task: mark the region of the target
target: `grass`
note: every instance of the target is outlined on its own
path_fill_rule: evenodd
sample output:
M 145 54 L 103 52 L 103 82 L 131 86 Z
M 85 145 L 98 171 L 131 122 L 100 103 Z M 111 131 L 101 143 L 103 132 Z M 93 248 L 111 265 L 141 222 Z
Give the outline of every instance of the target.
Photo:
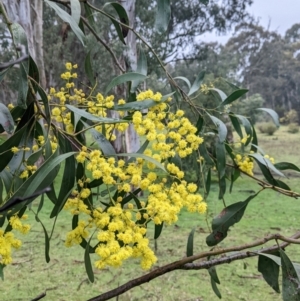
M 30 221 L 33 229 L 26 238 L 21 238 L 24 242 L 22 248 L 14 253 L 14 263 L 3 270 L 5 279 L 0 288 L 1 301 L 30 300 L 46 290 L 47 296 L 41 300 L 71 300 L 78 301 L 85 300 L 111 289 L 143 274 L 137 261 L 131 260 L 126 263 L 119 269 L 106 269 L 102 271 L 95 270 L 95 281 L 92 285 L 87 278 L 83 262 L 84 250 L 79 247 L 68 248 L 64 247 L 64 237 L 71 227 L 71 220 L 67 212 L 62 212 L 58 219 L 51 243 L 50 255 L 51 261 L 47 264 L 44 258 L 44 234 L 41 226 L 31 214 Z M 251 201 L 241 222 L 232 227 L 226 239 L 219 246 L 224 247 L 247 243 L 268 234 L 280 232 L 285 235 L 291 235 L 299 228 L 298 219 L 300 212 L 300 207 L 297 200 L 285 197 L 274 192 L 265 190 L 258 197 Z M 212 301 L 219 300 L 214 294 L 211 288 L 209 274 L 205 269 L 198 271 L 178 271 L 172 272 L 132 290 L 119 297 L 119 301 L 134 300 L 191 300 Z M 205 243 L 205 239 L 209 232 L 207 224 L 222 208 L 222 202 L 217 199 L 218 190 L 217 186 L 213 186 L 207 201 L 209 208 L 207 216 L 201 216 L 183 211 L 178 222 L 174 225 L 165 227 L 158 241 L 157 255 L 159 260 L 155 267 L 177 260 L 185 256 L 187 237 L 191 229 L 195 227 L 195 237 L 194 254 L 208 249 Z M 282 299 L 266 283 L 257 269 L 257 259 L 254 258 L 235 262 L 217 267 L 218 275 L 222 284 L 218 286 L 225 301 L 243 300 L 248 301 L 276 301 Z M 274 157 L 276 161 L 288 161 L 300 166 L 300 157 L 298 153 L 299 134 L 287 134 L 287 128 L 283 127 L 272 136 L 266 136 L 259 134 L 259 144 L 267 154 Z M 239 201 L 245 200 L 249 195 L 249 190 L 258 190 L 259 186 L 253 181 L 249 181 L 246 176 L 236 182 L 232 194 L 227 194 L 225 200 L 227 205 Z M 48 219 L 53 205 L 47 201 L 40 214 L 40 218 L 45 224 L 47 231 L 51 231 L 53 220 Z M 300 256 L 300 247 L 294 246 L 286 249 L 288 254 L 295 262 Z M 298 179 L 295 173 L 288 173 L 291 177 L 287 183 L 297 191 Z M 153 230 L 150 226 L 148 236 L 153 238 Z M 33 210 L 37 210 L 38 202 L 33 202 Z M 155 246 L 152 238 L 151 244 Z M 58 178 L 57 185 L 61 182 Z

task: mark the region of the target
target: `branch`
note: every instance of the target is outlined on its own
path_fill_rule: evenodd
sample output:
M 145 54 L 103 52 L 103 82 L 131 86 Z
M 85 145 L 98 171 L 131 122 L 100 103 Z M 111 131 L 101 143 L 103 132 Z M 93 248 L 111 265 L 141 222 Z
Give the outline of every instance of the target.
M 21 57 L 14 61 L 13 61 L 6 63 L 0 65 L 0 71 L 4 70 L 14 65 L 22 62 L 23 61 L 28 59 L 30 57 L 27 55 L 25 55 Z
M 253 256 L 257 256 L 259 254 L 256 252 L 251 252 L 249 251 L 245 253 L 229 256 L 219 259 L 191 265 L 192 262 L 199 259 L 207 257 L 214 256 L 226 253 L 243 250 L 262 245 L 269 241 L 274 240 L 281 240 L 285 242 L 284 246 L 291 244 L 300 244 L 300 240 L 296 239 L 300 237 L 300 231 L 289 238 L 283 236 L 279 234 L 272 234 L 248 244 L 220 249 L 204 252 L 188 257 L 186 257 L 180 260 L 166 265 L 158 268 L 152 271 L 147 274 L 129 281 L 126 283 L 112 290 L 90 299 L 87 301 L 103 301 L 118 296 L 131 289 L 137 286 L 139 286 L 169 272 L 179 269 L 203 269 L 213 265 L 212 264 L 216 262 L 220 264 L 226 263 L 231 261 Z M 281 247 L 277 245 L 270 248 L 263 249 L 258 252 L 270 252 L 274 249 L 275 251 Z

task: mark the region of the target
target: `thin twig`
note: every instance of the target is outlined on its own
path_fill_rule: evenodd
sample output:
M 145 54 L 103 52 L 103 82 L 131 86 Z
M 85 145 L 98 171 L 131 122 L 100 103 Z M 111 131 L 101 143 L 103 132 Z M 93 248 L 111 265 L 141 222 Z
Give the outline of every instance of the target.
M 43 293 L 39 295 L 30 301 L 37 301 L 45 297 L 46 296 L 46 292 Z

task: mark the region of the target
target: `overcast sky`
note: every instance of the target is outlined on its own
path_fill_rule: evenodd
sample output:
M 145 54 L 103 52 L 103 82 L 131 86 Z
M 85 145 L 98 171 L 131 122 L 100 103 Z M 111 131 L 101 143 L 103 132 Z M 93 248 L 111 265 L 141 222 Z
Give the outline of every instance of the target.
M 269 22 L 270 24 L 270 30 L 276 31 L 282 35 L 295 23 L 300 23 L 300 0 L 254 0 L 252 5 L 248 9 L 249 11 L 255 18 L 260 20 L 260 24 L 264 27 L 268 27 Z M 202 35 L 205 41 L 217 41 L 221 43 L 226 43 L 231 34 L 224 36 L 218 36 L 214 33 Z

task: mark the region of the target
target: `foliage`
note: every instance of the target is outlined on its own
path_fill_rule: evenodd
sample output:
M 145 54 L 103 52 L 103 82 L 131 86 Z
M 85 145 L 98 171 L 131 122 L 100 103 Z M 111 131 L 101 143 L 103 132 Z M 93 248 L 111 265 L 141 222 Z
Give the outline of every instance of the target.
M 298 123 L 298 114 L 296 110 L 293 109 L 285 113 L 284 118 L 283 116 L 280 120 L 283 124 Z
M 275 132 L 277 129 L 276 125 L 275 125 L 271 122 L 266 122 L 264 123 L 260 123 L 258 126 L 259 131 L 262 133 L 272 136 Z
M 203 83 L 205 71 L 200 71 L 191 83 L 187 77 L 179 77 L 187 86 L 185 92 L 168 71 L 154 49 L 137 31 L 128 24 L 128 17 L 123 7 L 117 3 L 107 3 L 114 13 L 85 2 L 85 13 L 96 12 L 111 22 L 117 33 L 114 37 L 122 42 L 129 30 L 146 46 L 161 68 L 165 83 L 172 93 L 164 95 L 157 91 L 138 89 L 137 82 L 143 82 L 148 74 L 144 66 L 146 60 L 140 59 L 136 72 L 126 72 L 121 65 L 113 48 L 106 45 L 93 28 L 95 24 L 93 13 L 88 15 L 87 19 L 82 16 L 80 3 L 73 0 L 70 13 L 55 2 L 47 0 L 48 5 L 69 25 L 80 43 L 85 44 L 85 28 L 98 41 L 102 43 L 111 56 L 115 66 L 123 73 L 113 78 L 101 94 L 98 90 L 89 54 L 85 60 L 85 68 L 90 84 L 84 86 L 77 70 L 83 69 L 83 59 L 76 64 L 69 61 L 64 63 L 65 69 L 60 76 L 63 83 L 60 87 L 51 87 L 48 94 L 39 83 L 39 71 L 30 54 L 27 65 L 21 62 L 19 70 L 20 79 L 17 106 L 10 105 L 11 112 L 3 104 L 0 108 L 3 119 L 0 132 L 5 131 L 12 135 L 0 146 L 1 198 L 0 266 L 1 270 L 12 262 L 12 248 L 20 248 L 21 242 L 12 235 L 16 231 L 26 234 L 31 227 L 23 222 L 26 211 L 30 211 L 41 225 L 45 236 L 45 260 L 50 262 L 50 244 L 53 232 L 49 234 L 38 214 L 44 205 L 46 193 L 52 206 L 50 218 L 54 218 L 53 228 L 63 209 L 68 210 L 71 227 L 65 239 L 66 247 L 80 245 L 84 250 L 84 262 L 89 281 L 94 282 L 94 268 L 119 267 L 126 259 L 138 258 L 143 269 L 149 270 L 158 259 L 149 245 L 148 230 L 150 223 L 154 228 L 154 240 L 164 233 L 163 225 L 176 222 L 181 211 L 184 207 L 198 219 L 198 214 L 205 213 L 212 182 L 212 173 L 216 172 L 219 199 L 223 202 L 224 208 L 211 222 L 211 233 L 206 237 L 207 251 L 195 253 L 193 240 L 195 235 L 193 229 L 188 238 L 185 257 L 149 272 L 145 275 L 91 300 L 105 300 L 121 294 L 134 287 L 177 269 L 208 269 L 212 287 L 217 296 L 222 296 L 217 286 L 220 282 L 215 267 L 219 264 L 252 256 L 259 256 L 259 269 L 268 283 L 278 292 L 278 270 L 281 265 L 284 301 L 299 295 L 296 268 L 283 250 L 287 244 L 279 245 L 245 253 L 239 252 L 260 246 L 271 240 L 281 240 L 287 243 L 298 243 L 299 232 L 290 238 L 277 234 L 271 234 L 246 245 L 218 247 L 230 234 L 231 227 L 240 221 L 246 213 L 249 203 L 265 190 L 271 190 L 290 197 L 299 197 L 299 193 L 294 192 L 281 179 L 285 177 L 283 171 L 289 169 L 299 172 L 299 168 L 290 162 L 276 162 L 259 147 L 253 121 L 235 111 L 231 105 L 249 91 L 226 81 L 227 90 L 223 91 L 214 84 Z M 236 180 L 243 175 L 259 183 L 260 189 L 244 199 L 226 206 L 227 190 L 231 191 Z M 132 128 L 139 136 L 143 143 L 139 150 L 129 153 L 117 153 L 112 142 L 119 139 L 128 128 Z M 1 0 L 0 7 L 6 25 L 13 38 L 12 48 L 17 52 L 17 42 L 23 34 L 21 27 L 9 20 Z M 160 32 L 167 28 L 169 17 L 169 1 L 159 0 L 157 15 Z M 193 157 L 197 180 L 189 183 L 182 168 L 186 159 Z M 274 261 L 275 273 L 270 281 L 269 260 L 262 260 L 262 255 Z M 260 108 L 270 114 L 277 126 L 279 116 L 270 108 Z M 60 168 L 64 168 L 60 187 L 55 187 L 53 183 L 59 174 Z M 235 142 L 225 123 L 230 123 L 240 140 Z M 31 202 L 42 194 L 37 211 L 31 209 Z M 262 177 L 254 176 L 254 165 L 261 171 Z M 118 87 L 124 85 L 126 93 L 118 94 Z M 98 255 L 97 260 L 92 263 L 91 254 Z M 191 123 L 185 112 L 194 116 Z M 215 22 L 223 22 L 217 18 Z
M 299 132 L 299 127 L 298 123 L 290 123 L 288 126 L 288 132 L 294 134 Z

